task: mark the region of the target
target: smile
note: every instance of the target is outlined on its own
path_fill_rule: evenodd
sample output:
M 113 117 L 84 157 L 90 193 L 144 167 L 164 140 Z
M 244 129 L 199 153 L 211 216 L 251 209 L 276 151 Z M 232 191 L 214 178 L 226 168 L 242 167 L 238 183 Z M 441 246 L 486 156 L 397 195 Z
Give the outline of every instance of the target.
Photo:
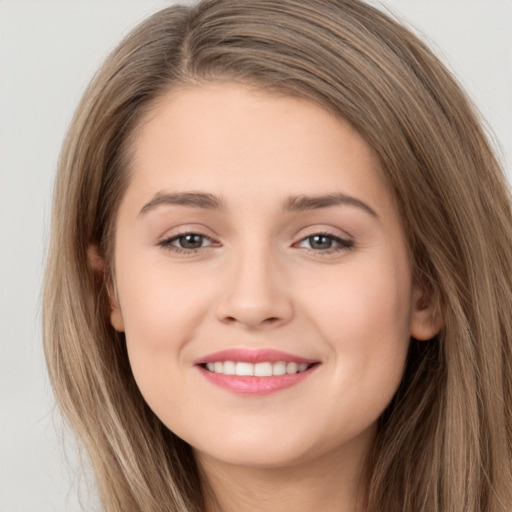
M 262 362 L 254 364 L 249 362 L 243 362 L 226 361 L 222 362 L 210 362 L 206 364 L 206 369 L 211 372 L 219 374 L 230 375 L 264 377 L 279 376 L 288 374 L 291 375 L 303 372 L 307 370 L 309 365 L 306 363 L 287 362 L 283 361 L 273 362 Z
M 262 350 L 230 349 L 207 356 L 195 362 L 196 366 L 210 383 L 232 392 L 242 394 L 261 395 L 278 391 L 296 385 L 310 375 L 319 364 L 319 361 L 310 360 L 275 350 Z

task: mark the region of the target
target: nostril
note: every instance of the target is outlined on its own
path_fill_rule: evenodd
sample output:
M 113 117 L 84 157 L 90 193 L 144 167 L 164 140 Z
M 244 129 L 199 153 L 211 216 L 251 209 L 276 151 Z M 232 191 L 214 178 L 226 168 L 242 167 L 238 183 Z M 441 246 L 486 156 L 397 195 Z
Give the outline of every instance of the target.
M 239 318 L 232 316 L 227 316 L 222 320 L 229 324 L 236 324 L 238 323 L 245 324 L 252 327 L 272 326 L 280 322 L 280 318 L 276 316 L 261 319 L 257 319 Z

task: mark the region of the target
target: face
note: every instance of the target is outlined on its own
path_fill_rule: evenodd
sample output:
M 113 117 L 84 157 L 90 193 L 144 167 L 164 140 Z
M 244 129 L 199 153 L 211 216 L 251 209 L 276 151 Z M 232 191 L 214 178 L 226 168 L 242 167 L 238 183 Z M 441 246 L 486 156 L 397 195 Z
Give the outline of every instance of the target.
M 353 129 L 315 104 L 297 98 L 269 95 L 239 85 L 222 83 L 175 90 L 163 98 L 141 124 L 135 138 L 132 178 L 118 213 L 115 246 L 115 282 L 118 301 L 112 304 L 111 321 L 116 330 L 124 331 L 133 374 L 147 403 L 167 427 L 191 444 L 199 458 L 245 466 L 272 467 L 298 464 L 335 453 L 341 457 L 365 450 L 375 432 L 376 421 L 395 393 L 402 375 L 410 337 L 427 338 L 434 334 L 427 319 L 428 309 L 418 307 L 422 294 L 412 283 L 410 261 L 401 222 L 373 151 Z

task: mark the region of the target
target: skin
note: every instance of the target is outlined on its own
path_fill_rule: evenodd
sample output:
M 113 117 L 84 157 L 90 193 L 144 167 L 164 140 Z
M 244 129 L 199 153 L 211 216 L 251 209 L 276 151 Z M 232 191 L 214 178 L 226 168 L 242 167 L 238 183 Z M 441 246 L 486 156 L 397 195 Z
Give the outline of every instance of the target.
M 411 277 L 411 263 L 399 215 L 383 179 L 379 162 L 372 150 L 352 128 L 314 103 L 296 98 L 266 94 L 235 83 L 217 83 L 174 90 L 161 99 L 136 130 L 131 180 L 118 212 L 115 246 L 115 294 L 110 319 L 115 329 L 125 332 L 132 372 L 147 403 L 166 426 L 189 443 L 217 501 L 208 499 L 208 510 L 238 511 L 261 510 L 357 510 L 365 487 L 361 477 L 364 460 L 375 434 L 376 422 L 394 394 L 401 380 L 410 336 L 427 340 L 437 332 L 439 325 Z M 212 385 L 192 362 L 210 353 L 234 347 L 280 350 L 320 362 L 310 376 L 295 386 L 264 396 L 240 395 Z M 313 196 L 340 193 L 358 201 L 302 211 L 283 211 L 283 204 L 289 196 Z M 175 192 L 202 192 L 223 199 L 224 210 L 171 204 L 154 199 Z M 196 252 L 182 248 L 184 232 L 204 235 Z M 349 242 L 340 244 L 328 237 L 331 249 L 314 245 L 310 237 L 321 232 Z

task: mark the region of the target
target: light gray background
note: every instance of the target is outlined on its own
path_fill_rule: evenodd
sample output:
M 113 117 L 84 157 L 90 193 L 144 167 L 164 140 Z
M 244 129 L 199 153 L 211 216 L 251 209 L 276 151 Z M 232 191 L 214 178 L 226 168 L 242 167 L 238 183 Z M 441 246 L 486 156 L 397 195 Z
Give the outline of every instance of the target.
M 102 1 L 81 0 L 49 1 L 0 0 L 0 512 L 75 512 L 81 509 L 77 498 L 76 455 L 71 445 L 67 464 L 63 453 L 57 413 L 53 411 L 53 401 L 45 371 L 41 346 L 40 323 L 40 286 L 48 234 L 48 224 L 53 177 L 60 145 L 74 108 L 88 81 L 107 53 L 135 24 L 160 7 L 174 3 L 162 0 Z M 512 0 L 383 0 L 381 4 L 412 24 L 431 44 L 460 79 L 496 135 L 496 147 L 509 174 L 512 166 Z M 91 510 L 94 504 L 82 487 L 84 509 Z

